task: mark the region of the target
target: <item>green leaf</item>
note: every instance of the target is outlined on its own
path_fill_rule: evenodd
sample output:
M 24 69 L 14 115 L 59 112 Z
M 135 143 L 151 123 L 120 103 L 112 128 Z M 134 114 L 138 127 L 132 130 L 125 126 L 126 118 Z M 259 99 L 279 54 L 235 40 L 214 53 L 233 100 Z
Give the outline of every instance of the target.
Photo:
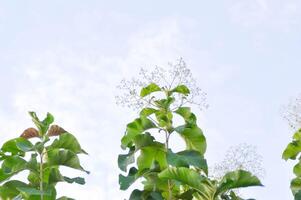
M 42 121 L 40 121 L 35 112 L 29 112 L 29 114 L 32 118 L 32 120 L 39 130 L 40 137 L 41 136 L 45 135 L 45 134 L 47 131 L 50 125 L 53 123 L 54 119 L 53 115 L 49 113 L 48 112 L 46 118 Z
M 48 147 L 46 148 L 51 149 L 56 149 L 54 148 L 63 149 L 69 150 L 77 154 L 82 153 L 88 154 L 81 148 L 81 147 L 78 141 L 75 136 L 69 133 L 64 133 L 60 135 L 59 138 L 54 140 L 52 144 Z
M 143 97 L 144 97 L 152 93 L 157 91 L 161 91 L 161 88 L 157 85 L 154 83 L 152 83 L 147 86 L 143 88 L 142 89 L 140 93 L 140 96 Z
M 175 102 L 175 98 L 173 97 L 167 97 L 167 99 L 162 99 L 154 101 L 157 107 L 162 108 L 160 109 L 168 110 L 171 104 Z
M 153 192 L 147 191 L 142 191 L 135 189 L 131 194 L 131 195 L 129 199 L 130 200 L 163 200 L 163 198 L 160 192 L 151 191 Z
M 190 108 L 188 107 L 180 107 L 174 112 L 176 113 L 181 116 L 182 116 L 186 123 L 190 125 L 196 125 L 196 116 L 192 113 Z
M 196 126 L 188 127 L 184 126 L 180 126 L 176 128 L 175 127 L 175 131 L 179 133 L 185 141 L 187 150 L 193 150 L 197 151 L 201 154 L 202 154 L 203 156 L 206 151 L 206 139 L 201 129 Z
M 208 168 L 207 163 L 203 156 L 197 151 L 191 150 L 187 150 L 176 153 L 173 153 L 170 149 L 167 154 L 167 160 L 168 164 L 177 167 L 185 167 L 189 168 L 189 166 L 193 166 L 203 170 L 207 175 L 208 173 Z
M 63 177 L 66 182 L 71 183 L 78 183 L 76 184 L 84 185 L 85 183 L 85 179 L 81 177 L 70 178 L 65 176 Z
M 129 146 L 134 140 L 134 139 L 137 135 L 141 134 L 145 131 L 152 128 L 155 128 L 156 126 L 152 121 L 145 117 L 141 117 L 136 119 L 135 120 L 127 125 L 126 135 L 122 138 L 121 143 L 122 141 L 122 147 L 125 148 Z
M 20 194 L 20 191 L 16 188 L 19 187 L 26 187 L 27 185 L 27 184 L 17 180 L 12 180 L 5 183 L 1 186 L 0 187 L 0 199 L 4 199 L 4 200 L 8 199 L 12 199 Z
M 156 111 L 157 113 L 157 110 L 153 108 L 143 108 L 141 112 L 140 111 L 140 116 L 146 117 L 155 113 Z
M 129 171 L 129 172 L 128 176 L 123 176 L 121 173 L 119 176 L 119 180 L 120 188 L 121 190 L 125 190 L 129 188 L 136 180 L 138 178 L 137 174 L 138 170 L 136 168 L 132 167 Z
M 141 153 L 139 157 L 137 159 L 137 163 L 139 171 L 142 171 L 146 169 L 150 169 L 156 161 L 159 165 L 161 169 L 163 169 L 167 167 L 167 162 L 166 157 L 165 146 L 162 144 L 158 142 L 156 144 L 152 146 L 148 146 L 141 148 Z
M 33 148 L 33 146 L 31 142 L 24 138 L 20 137 L 6 141 L 1 148 L 2 151 L 4 152 L 8 152 L 12 154 L 13 155 L 20 154 L 24 154 L 24 153 L 32 150 Z
M 183 85 L 179 85 L 170 91 L 173 93 L 174 92 L 182 94 L 186 96 L 190 94 L 190 90 L 186 87 L 188 86 Z
M 118 157 L 118 165 L 121 170 L 125 172 L 127 171 L 127 166 L 135 162 L 135 149 L 134 148 L 130 149 L 130 150 L 128 154 L 120 154 Z
M 75 199 L 68 197 L 64 196 L 57 199 L 58 200 L 75 200 Z
M 301 129 L 297 130 L 299 131 L 296 131 L 293 137 L 294 140 L 301 140 Z
M 301 141 L 294 141 L 290 143 L 289 143 L 287 147 L 286 148 L 283 153 L 282 158 L 286 160 L 291 159 L 295 160 L 297 156 L 301 151 Z
M 18 156 L 12 156 L 5 159 L 2 164 L 1 169 L 0 175 L 3 173 L 4 175 L 4 177 L 0 177 L 0 181 L 2 181 L 4 180 L 2 179 L 10 177 L 16 174 L 25 169 L 26 169 L 27 162 L 23 159 Z
M 293 193 L 294 194 L 295 194 L 300 191 L 301 191 L 301 177 L 296 177 L 298 178 L 294 178 L 291 182 L 291 183 L 290 187 Z
M 294 166 L 293 170 L 294 174 L 298 177 L 299 176 L 301 176 L 301 161 L 300 161 Z
M 159 123 L 159 126 L 162 127 L 171 127 L 172 125 L 172 119 L 173 117 L 172 112 L 167 112 L 163 110 L 164 111 L 158 111 L 154 114 L 156 114 L 156 118 Z
M 298 191 L 294 196 L 294 200 L 301 200 L 301 191 Z
M 164 179 L 170 179 L 178 181 L 183 184 L 187 185 L 194 189 L 198 191 L 203 198 L 210 199 L 215 199 L 213 198 L 215 191 L 215 189 L 211 182 L 205 177 L 200 175 L 200 174 L 193 170 L 188 168 L 183 167 L 175 168 L 177 167 L 172 167 L 166 169 L 160 173 L 158 174 L 159 178 Z
M 47 152 L 48 163 L 48 167 L 58 166 L 61 165 L 76 169 L 89 173 L 88 171 L 84 170 L 80 163 L 78 156 L 73 152 L 69 150 L 53 149 Z
M 222 193 L 231 189 L 253 186 L 262 186 L 261 182 L 260 181 L 257 177 L 252 175 L 250 172 L 243 170 L 235 170 L 237 171 L 228 172 L 222 179 L 218 188 L 217 193 Z

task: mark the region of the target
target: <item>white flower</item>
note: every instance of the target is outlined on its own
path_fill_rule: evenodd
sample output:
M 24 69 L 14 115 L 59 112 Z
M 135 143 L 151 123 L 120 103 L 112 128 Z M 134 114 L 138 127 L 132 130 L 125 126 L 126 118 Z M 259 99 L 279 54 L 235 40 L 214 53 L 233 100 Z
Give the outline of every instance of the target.
M 248 171 L 259 178 L 263 178 L 265 174 L 265 171 L 262 165 L 263 161 L 263 160 L 262 156 L 257 153 L 256 148 L 255 146 L 250 145 L 243 143 L 236 146 L 233 146 L 228 149 L 223 160 L 212 168 L 212 177 L 217 179 L 221 179 L 226 173 L 232 171 L 239 170 L 239 169 Z
M 168 63 L 168 67 L 164 68 L 157 66 L 151 71 L 143 68 L 140 71 L 139 76 L 130 80 L 122 80 L 120 84 L 116 87 L 120 90 L 120 95 L 116 95 L 116 103 L 119 105 L 128 107 L 133 109 L 138 110 L 150 105 L 150 101 L 152 100 L 150 96 L 142 98 L 140 96 L 140 90 L 144 87 L 151 83 L 154 83 L 163 88 L 170 90 L 179 85 L 185 85 L 190 89 L 190 93 L 187 98 L 180 94 L 176 94 L 176 100 L 174 104 L 175 107 L 186 104 L 192 104 L 197 106 L 201 110 L 208 107 L 206 100 L 207 95 L 201 88 L 197 86 L 196 80 L 193 78 L 192 73 L 187 67 L 186 64 L 181 57 L 176 63 Z
M 284 119 L 287 120 L 287 121 L 290 126 L 291 127 L 296 130 L 301 128 L 301 93 L 297 98 L 293 99 L 291 99 L 288 105 L 283 107 L 282 106 L 282 111 Z

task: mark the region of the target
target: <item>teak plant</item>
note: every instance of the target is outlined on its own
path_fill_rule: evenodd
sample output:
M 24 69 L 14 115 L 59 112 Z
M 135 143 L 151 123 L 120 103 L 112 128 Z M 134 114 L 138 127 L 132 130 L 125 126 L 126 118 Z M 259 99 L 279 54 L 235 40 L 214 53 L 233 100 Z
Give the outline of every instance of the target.
M 169 87 L 161 87 L 154 83 L 151 83 L 141 89 L 140 98 L 145 101 L 148 106 L 141 109 L 139 117 L 127 125 L 126 132 L 121 141 L 121 145 L 124 150 L 129 150 L 126 154 L 119 155 L 118 160 L 119 168 L 128 175 L 119 175 L 120 190 L 127 190 L 137 179 L 142 179 L 143 190 L 134 189 L 129 198 L 131 200 L 158 200 L 162 199 L 171 200 L 176 200 L 180 199 L 187 200 L 242 200 L 237 195 L 233 189 L 251 186 L 262 186 L 260 180 L 249 172 L 244 170 L 239 170 L 228 172 L 219 180 L 215 180 L 208 175 L 208 169 L 206 160 L 204 156 L 206 151 L 206 139 L 201 129 L 198 127 L 196 115 L 192 113 L 191 108 L 183 105 L 190 92 L 189 88 L 182 84 L 177 85 L 173 88 Z M 179 152 L 175 152 L 171 149 L 170 138 L 173 134 L 182 137 L 186 145 L 186 149 Z M 160 141 L 154 137 L 154 133 L 163 134 L 165 141 Z M 183 102 L 179 104 L 174 104 L 174 102 Z
M 44 120 L 40 121 L 35 112 L 28 112 L 37 128 L 29 128 L 24 131 L 21 136 L 10 140 L 4 143 L 0 150 L 0 161 L 1 165 L 0 172 L 0 199 L 7 200 L 15 199 L 16 200 L 57 200 L 56 184 L 61 182 L 85 184 L 84 178 L 80 177 L 70 178 L 61 174 L 60 170 L 60 166 L 63 166 L 83 171 L 89 173 L 80 165 L 80 161 L 77 155 L 82 153 L 87 154 L 81 147 L 77 139 L 58 125 L 51 125 L 55 119 L 49 112 Z M 23 171 L 29 172 L 26 183 L 17 179 L 13 179 L 13 177 Z M 58 199 L 65 200 L 72 199 L 66 196 L 58 198 Z

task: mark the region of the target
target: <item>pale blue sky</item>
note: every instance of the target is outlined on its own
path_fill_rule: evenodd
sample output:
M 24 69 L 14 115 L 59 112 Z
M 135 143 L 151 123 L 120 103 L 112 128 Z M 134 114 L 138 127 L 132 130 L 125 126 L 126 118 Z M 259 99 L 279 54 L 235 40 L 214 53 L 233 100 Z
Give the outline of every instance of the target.
M 301 64 L 300 56 L 301 48 L 301 2 L 297 0 L 235 0 L 213 1 L 75 1 L 0 1 L 0 94 L 0 135 L 3 140 L 16 136 L 32 124 L 26 112 L 34 109 L 41 115 L 48 111 L 56 115 L 57 123 L 62 125 L 79 137 L 90 156 L 84 158 L 84 166 L 93 172 L 87 179 L 87 184 L 84 188 L 77 186 L 63 186 L 65 192 L 81 200 L 85 200 L 88 193 L 91 200 L 108 199 L 118 200 L 128 197 L 128 193 L 119 191 L 118 180 L 117 155 L 121 152 L 119 139 L 123 134 L 127 123 L 135 117 L 136 113 L 116 106 L 114 102 L 115 87 L 122 78 L 131 77 L 138 73 L 139 68 L 157 65 L 164 66 L 168 62 L 183 57 L 194 74 L 199 84 L 208 94 L 209 109 L 199 114 L 199 123 L 208 138 L 208 160 L 212 163 L 222 160 L 224 152 L 229 146 L 244 142 L 257 146 L 264 159 L 264 164 L 267 174 L 264 180 L 265 188 L 247 189 L 245 194 L 260 200 L 292 200 L 289 188 L 289 181 L 292 175 L 291 165 L 280 159 L 282 151 L 290 140 L 292 131 L 281 117 L 279 110 L 288 100 L 301 92 L 300 86 Z

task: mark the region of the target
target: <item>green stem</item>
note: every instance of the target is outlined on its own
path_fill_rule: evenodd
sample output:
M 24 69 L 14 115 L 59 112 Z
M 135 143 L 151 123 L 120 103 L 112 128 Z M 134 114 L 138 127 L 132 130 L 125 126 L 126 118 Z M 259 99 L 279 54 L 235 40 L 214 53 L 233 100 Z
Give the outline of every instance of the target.
M 42 200 L 43 200 L 44 195 L 43 192 L 44 192 L 43 189 L 43 151 L 40 155 L 40 189 L 41 195 L 40 193 L 41 199 Z
M 169 138 L 170 134 L 166 129 L 165 132 L 166 139 L 165 137 L 166 140 L 165 141 L 165 147 L 167 153 L 169 146 Z M 171 186 L 171 182 L 172 181 L 168 180 L 168 200 L 172 200 L 172 195 Z

